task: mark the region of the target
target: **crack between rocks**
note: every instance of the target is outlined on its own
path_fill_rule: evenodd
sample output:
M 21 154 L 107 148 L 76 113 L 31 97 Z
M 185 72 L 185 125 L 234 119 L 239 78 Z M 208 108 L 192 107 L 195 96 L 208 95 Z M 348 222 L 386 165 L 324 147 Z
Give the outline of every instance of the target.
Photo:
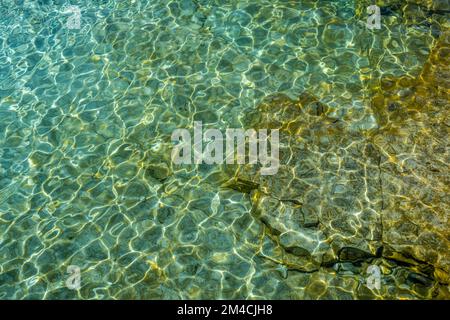
M 380 240 L 384 247 L 384 238 L 383 240 L 384 231 L 383 212 L 385 208 L 384 199 L 384 195 L 382 179 L 382 175 L 381 162 L 382 156 L 383 155 L 379 154 L 378 163 L 378 176 L 380 192 L 381 200 L 380 220 L 380 225 L 381 229 L 380 232 L 381 238 Z

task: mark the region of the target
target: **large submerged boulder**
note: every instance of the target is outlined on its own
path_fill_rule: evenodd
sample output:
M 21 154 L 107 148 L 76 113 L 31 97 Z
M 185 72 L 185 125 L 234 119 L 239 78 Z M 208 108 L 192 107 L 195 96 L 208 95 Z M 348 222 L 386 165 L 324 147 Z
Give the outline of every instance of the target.
M 370 84 L 370 104 L 377 124 L 376 129 L 360 127 L 356 130 L 347 119 L 331 116 L 333 109 L 306 92 L 296 102 L 284 96 L 270 97 L 245 119 L 245 124 L 250 128 L 280 129 L 280 168 L 275 176 L 262 176 L 257 166 L 239 165 L 227 186 L 250 194 L 253 206 L 252 211 L 266 226 L 279 251 L 266 254 L 272 260 L 279 261 L 293 269 L 309 272 L 338 263 L 371 260 L 379 258 L 408 266 L 413 275 L 448 285 L 450 271 L 449 228 L 448 215 L 450 211 L 449 184 L 449 156 L 448 137 L 450 124 L 448 107 L 449 73 L 449 32 L 445 31 L 436 43 L 419 77 L 415 78 L 406 76 L 399 78 L 384 76 Z
M 388 77 L 382 78 L 372 100 L 372 105 L 381 127 L 371 138 L 382 156 L 382 161 L 380 165 L 384 204 L 383 217 L 383 240 L 386 246 L 385 256 L 404 260 L 414 264 L 425 264 L 434 267 L 435 276 L 442 282 L 449 283 L 450 263 L 450 237 L 448 216 L 450 211 L 449 178 L 450 152 L 448 142 L 450 124 L 448 98 L 450 73 L 449 56 L 450 32 L 446 31 L 441 36 L 434 47 L 418 78 L 405 77 L 398 79 Z
M 381 214 L 383 202 L 381 190 L 379 165 L 380 157 L 372 143 L 367 142 L 368 137 L 366 133 L 349 129 L 344 120 L 328 117 L 332 110 L 309 94 L 303 94 L 297 102 L 283 96 L 273 97 L 261 105 L 255 113 L 248 116 L 247 125 L 254 128 L 280 129 L 280 167 L 277 174 L 272 176 L 262 176 L 256 167 L 242 166 L 237 171 L 235 182 L 239 184 L 247 183 L 258 187 L 252 191 L 252 200 L 255 214 L 265 223 L 284 250 L 291 265 L 293 256 L 307 257 L 312 264 L 308 266 L 307 270 L 336 262 L 340 260 L 353 260 L 368 256 L 375 257 L 381 246 Z M 304 265 L 295 265 L 298 270 L 305 270 Z

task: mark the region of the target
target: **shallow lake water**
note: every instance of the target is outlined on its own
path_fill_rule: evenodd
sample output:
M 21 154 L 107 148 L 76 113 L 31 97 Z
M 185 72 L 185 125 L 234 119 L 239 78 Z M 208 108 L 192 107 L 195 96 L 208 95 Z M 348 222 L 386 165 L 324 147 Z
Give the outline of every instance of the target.
M 380 1 L 381 29 L 367 28 L 369 1 L 346 0 L 324 1 L 163 0 L 53 1 L 0 0 L 0 299 L 429 299 L 450 297 L 449 198 L 448 92 L 449 8 L 444 1 Z M 264 128 L 280 130 L 280 168 L 274 176 L 261 176 L 256 165 L 175 165 L 171 160 L 171 134 L 177 127 L 192 130 L 195 121 L 224 132 L 228 128 Z M 67 285 L 69 265 L 80 269 L 80 286 L 74 289 Z M 379 286 L 370 282 L 377 275 Z

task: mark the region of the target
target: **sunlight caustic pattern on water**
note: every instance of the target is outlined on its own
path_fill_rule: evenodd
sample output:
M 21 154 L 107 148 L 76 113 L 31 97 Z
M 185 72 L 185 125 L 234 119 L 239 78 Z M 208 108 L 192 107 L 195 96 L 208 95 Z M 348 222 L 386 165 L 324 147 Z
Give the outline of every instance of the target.
M 367 29 L 367 8 L 373 1 L 294 1 L 192 0 L 168 1 L 130 0 L 54 1 L 1 0 L 0 5 L 0 298 L 5 299 L 217 299 L 288 299 L 449 298 L 450 277 L 448 171 L 449 9 L 447 1 L 380 1 L 381 29 Z M 257 128 L 280 129 L 280 172 L 264 178 L 253 165 L 173 165 L 171 133 L 178 128 L 192 129 L 195 121 L 201 121 L 206 129 Z M 80 267 L 80 289 L 67 288 L 68 266 Z M 380 289 L 368 286 L 367 280 L 371 264 L 381 269 Z

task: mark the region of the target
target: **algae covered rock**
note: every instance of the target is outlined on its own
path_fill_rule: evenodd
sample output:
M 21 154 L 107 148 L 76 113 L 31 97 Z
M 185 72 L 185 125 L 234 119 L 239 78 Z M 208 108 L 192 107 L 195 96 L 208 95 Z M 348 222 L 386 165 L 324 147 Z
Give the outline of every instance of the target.
M 449 185 L 449 175 L 450 155 L 448 145 L 449 122 L 448 96 L 450 73 L 448 47 L 450 40 L 450 33 L 446 30 L 436 43 L 419 77 L 415 79 L 407 78 L 394 79 L 382 78 L 377 88 L 372 103 L 377 115 L 378 120 L 383 126 L 373 137 L 374 143 L 382 155 L 382 160 L 380 164 L 384 203 L 383 218 L 383 241 L 389 248 L 384 255 L 415 264 L 427 264 L 434 272 L 436 277 L 441 281 L 447 283 L 450 270 L 449 224 L 448 215 L 450 211 Z M 401 93 L 410 92 L 406 95 Z
M 449 284 L 450 261 L 448 212 L 450 212 L 449 181 L 448 177 L 450 158 L 447 139 L 449 134 L 448 95 L 450 77 L 448 51 L 449 35 L 446 30 L 435 44 L 429 57 L 418 77 L 406 76 L 396 78 L 388 75 L 379 78 L 378 82 L 370 83 L 370 104 L 377 124 L 376 129 L 352 128 L 350 119 L 332 117 L 332 108 L 310 94 L 304 94 L 296 101 L 284 96 L 269 97 L 254 113 L 246 116 L 247 127 L 274 129 L 280 129 L 280 169 L 274 176 L 261 176 L 257 168 L 247 165 L 238 167 L 229 185 L 244 183 L 251 194 L 253 214 L 265 225 L 268 233 L 278 247 L 278 260 L 296 270 L 308 271 L 349 261 L 353 264 L 380 258 L 406 265 L 405 281 L 412 283 L 431 283 L 424 292 L 447 295 L 444 291 L 434 286 L 435 281 Z
M 378 167 L 380 157 L 372 144 L 368 144 L 365 135 L 349 129 L 344 121 L 328 116 L 332 109 L 309 94 L 303 94 L 297 102 L 283 96 L 271 97 L 246 119 L 248 126 L 280 130 L 280 167 L 277 174 L 272 176 L 261 176 L 256 168 L 249 166 L 243 166 L 238 169 L 235 181 L 248 181 L 257 186 L 257 190 L 252 191 L 253 212 L 268 228 L 285 252 L 290 255 L 306 257 L 317 267 L 338 260 L 344 247 L 348 251 L 363 251 L 365 256 L 374 256 L 381 245 L 381 219 L 382 201 Z M 359 259 L 359 255 L 348 254 L 346 259 Z

